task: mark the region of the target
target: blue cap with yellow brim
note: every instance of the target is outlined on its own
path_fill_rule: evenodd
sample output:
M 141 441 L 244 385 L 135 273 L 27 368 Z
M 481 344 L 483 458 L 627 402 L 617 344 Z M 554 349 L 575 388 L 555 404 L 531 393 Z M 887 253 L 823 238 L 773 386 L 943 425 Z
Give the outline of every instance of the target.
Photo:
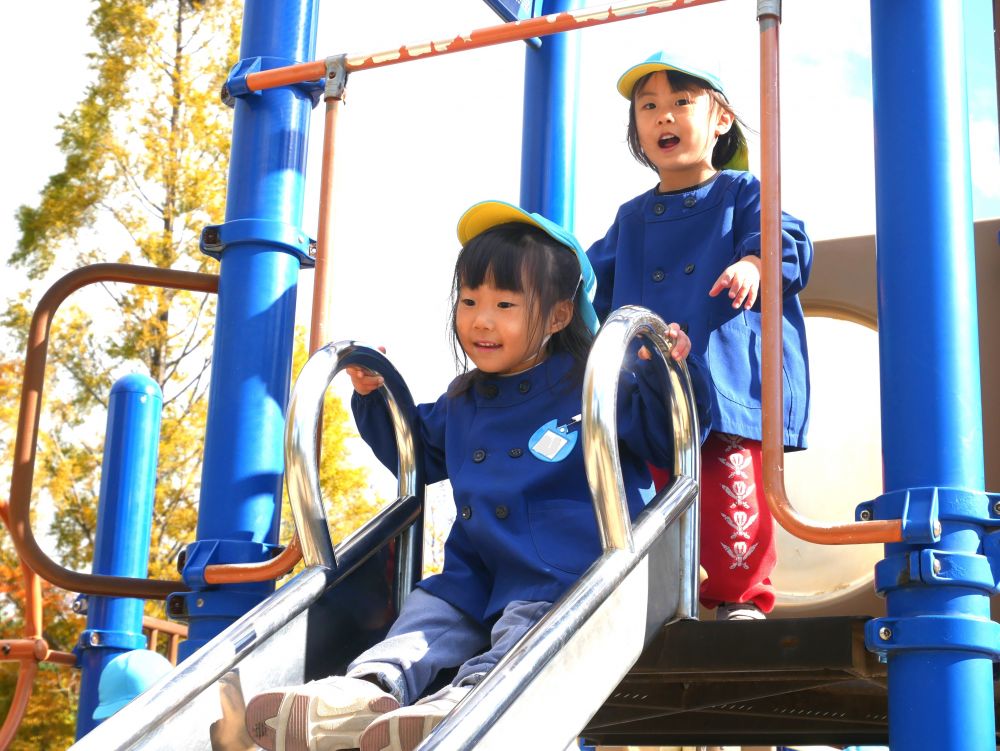
M 646 75 L 660 71 L 677 71 L 701 80 L 710 88 L 718 92 L 728 103 L 728 98 L 725 92 L 721 79 L 716 75 L 690 63 L 675 55 L 669 55 L 663 50 L 652 55 L 644 61 L 629 68 L 618 80 L 617 89 L 622 96 L 631 101 L 636 83 Z M 742 171 L 749 171 L 749 157 L 748 150 L 744 144 L 722 168 Z
M 596 291 L 596 276 L 587 256 L 574 236 L 559 225 L 536 213 L 530 213 L 514 205 L 499 200 L 491 200 L 478 203 L 469 208 L 460 218 L 457 229 L 459 241 L 463 246 L 482 233 L 497 226 L 513 222 L 529 224 L 540 229 L 576 255 L 581 271 L 581 288 L 576 300 L 576 305 L 584 324 L 595 334 L 599 327 L 599 322 L 592 302 Z

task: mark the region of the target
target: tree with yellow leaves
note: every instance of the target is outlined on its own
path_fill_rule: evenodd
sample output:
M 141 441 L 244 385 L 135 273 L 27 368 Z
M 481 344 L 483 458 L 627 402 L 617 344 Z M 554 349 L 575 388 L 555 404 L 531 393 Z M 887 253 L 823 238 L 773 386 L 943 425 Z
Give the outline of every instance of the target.
M 94 80 L 72 112 L 61 119 L 59 147 L 66 158 L 62 171 L 50 177 L 36 205 L 19 208 L 20 242 L 10 262 L 22 268 L 33 283 L 0 317 L 6 352 L 23 351 L 32 303 L 52 278 L 86 263 L 114 261 L 193 271 L 214 271 L 216 262 L 199 252 L 200 228 L 223 220 L 232 116 L 218 95 L 239 50 L 240 0 L 96 0 L 88 23 L 98 47 L 91 57 Z M 35 534 L 64 566 L 89 571 L 95 535 L 104 421 L 111 384 L 127 372 L 146 372 L 160 385 L 164 397 L 149 575 L 154 578 L 176 578 L 175 557 L 195 536 L 214 314 L 213 297 L 183 291 L 110 284 L 77 295 L 61 307 L 51 332 L 42 421 L 35 473 L 35 507 L 45 505 L 49 524 Z M 322 485 L 331 515 L 336 537 L 373 511 L 364 471 L 344 466 L 351 432 L 343 404 L 327 400 Z M 12 749 L 64 748 L 72 742 L 76 672 L 44 664 L 27 717 Z M 20 638 L 23 625 L 23 599 L 17 561 L 7 535 L 0 533 L 0 638 Z M 74 595 L 45 587 L 46 636 L 54 649 L 71 650 L 83 621 L 69 609 Z M 8 469 L 22 363 L 4 360 L 0 365 L 0 450 Z M 0 662 L 0 721 L 5 716 L 13 688 L 14 664 Z M 162 616 L 161 604 L 150 603 L 146 611 Z

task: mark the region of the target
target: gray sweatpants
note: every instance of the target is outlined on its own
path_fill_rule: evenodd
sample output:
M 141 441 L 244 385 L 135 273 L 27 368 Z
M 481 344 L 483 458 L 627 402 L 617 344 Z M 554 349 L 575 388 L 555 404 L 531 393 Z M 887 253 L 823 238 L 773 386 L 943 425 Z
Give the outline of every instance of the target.
M 406 600 L 397 619 L 384 640 L 367 650 L 352 662 L 347 671 L 349 677 L 375 676 L 403 705 L 413 704 L 420 697 L 442 669 L 459 668 L 452 685 L 475 685 L 552 606 L 549 602 L 514 601 L 509 604 L 491 629 L 484 627 L 447 602 L 420 589 L 415 589 Z

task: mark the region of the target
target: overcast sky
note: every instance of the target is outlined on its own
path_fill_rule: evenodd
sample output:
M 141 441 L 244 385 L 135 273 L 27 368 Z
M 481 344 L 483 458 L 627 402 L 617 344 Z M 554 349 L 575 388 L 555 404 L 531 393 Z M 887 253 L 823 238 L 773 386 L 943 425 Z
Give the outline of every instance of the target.
M 491 198 L 518 201 L 524 44 L 512 44 L 355 74 L 348 83 L 348 100 L 339 119 L 335 206 L 333 339 L 349 338 L 385 345 L 419 401 L 435 400 L 455 373 L 445 334 L 450 275 L 458 245 L 454 229 L 461 212 L 475 201 Z M 874 190 L 868 0 L 787 0 L 781 30 L 783 208 L 802 219 L 814 240 L 874 233 Z M 661 47 L 695 53 L 722 76 L 732 103 L 751 128 L 759 129 L 758 37 L 755 0 L 728 0 L 713 4 L 581 31 L 582 60 L 577 157 L 576 233 L 585 247 L 603 235 L 620 204 L 655 184 L 654 174 L 631 159 L 625 143 L 627 105 L 614 88 L 622 71 Z M 48 176 L 62 168 L 55 127 L 59 113 L 70 113 L 91 78 L 84 55 L 92 46 L 85 21 L 91 4 L 82 0 L 38 0 L 18 5 L 18 21 L 0 26 L 0 58 L 6 71 L 4 137 L 0 142 L 0 259 L 5 264 L 18 239 L 13 214 L 20 204 L 34 204 Z M 479 0 L 368 0 L 357 2 L 324 1 L 321 6 L 317 59 L 334 53 L 369 53 L 495 24 L 499 19 Z M 975 217 L 1000 217 L 1000 173 L 990 0 L 966 0 Z M 323 108 L 318 107 L 312 122 L 305 230 L 314 236 Z M 305 271 L 300 277 L 300 320 L 308 319 L 312 275 Z M 20 274 L 6 267 L 0 278 L 0 292 L 6 298 L 23 284 Z M 811 340 L 815 376 L 821 348 Z M 754 147 L 750 167 L 757 172 L 758 152 Z

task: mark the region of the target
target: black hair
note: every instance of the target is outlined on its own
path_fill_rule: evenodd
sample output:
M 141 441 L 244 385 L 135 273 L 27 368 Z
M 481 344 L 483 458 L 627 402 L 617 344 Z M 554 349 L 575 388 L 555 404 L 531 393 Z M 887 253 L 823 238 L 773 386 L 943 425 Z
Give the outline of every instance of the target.
M 499 225 L 477 235 L 462 248 L 455 265 L 452 290 L 451 337 L 456 363 L 467 371 L 455 380 L 449 389 L 449 396 L 458 396 L 486 377 L 477 369 L 468 370 L 468 358 L 459 341 L 456 322 L 459 291 L 463 286 L 474 289 L 486 283 L 500 289 L 524 294 L 529 318 L 529 337 L 533 338 L 560 301 L 575 301 L 576 294 L 582 294 L 580 264 L 573 250 L 555 240 L 540 228 L 521 222 L 512 222 Z M 575 382 L 582 377 L 593 336 L 574 305 L 573 314 L 569 324 L 551 336 L 546 346 L 546 354 L 566 352 L 573 358 L 575 365 L 569 376 Z
M 713 150 L 712 157 L 712 166 L 719 171 L 742 149 L 746 148 L 747 142 L 743 130 L 748 127 L 737 114 L 724 95 L 714 89 L 703 79 L 675 70 L 650 72 L 639 79 L 632 90 L 629 109 L 629 121 L 627 131 L 627 141 L 630 151 L 636 160 L 656 171 L 656 167 L 641 148 L 638 135 L 635 111 L 636 96 L 651 76 L 659 72 L 665 72 L 674 91 L 706 91 L 717 106 L 728 112 L 733 118 L 732 127 L 725 133 L 720 135 Z

